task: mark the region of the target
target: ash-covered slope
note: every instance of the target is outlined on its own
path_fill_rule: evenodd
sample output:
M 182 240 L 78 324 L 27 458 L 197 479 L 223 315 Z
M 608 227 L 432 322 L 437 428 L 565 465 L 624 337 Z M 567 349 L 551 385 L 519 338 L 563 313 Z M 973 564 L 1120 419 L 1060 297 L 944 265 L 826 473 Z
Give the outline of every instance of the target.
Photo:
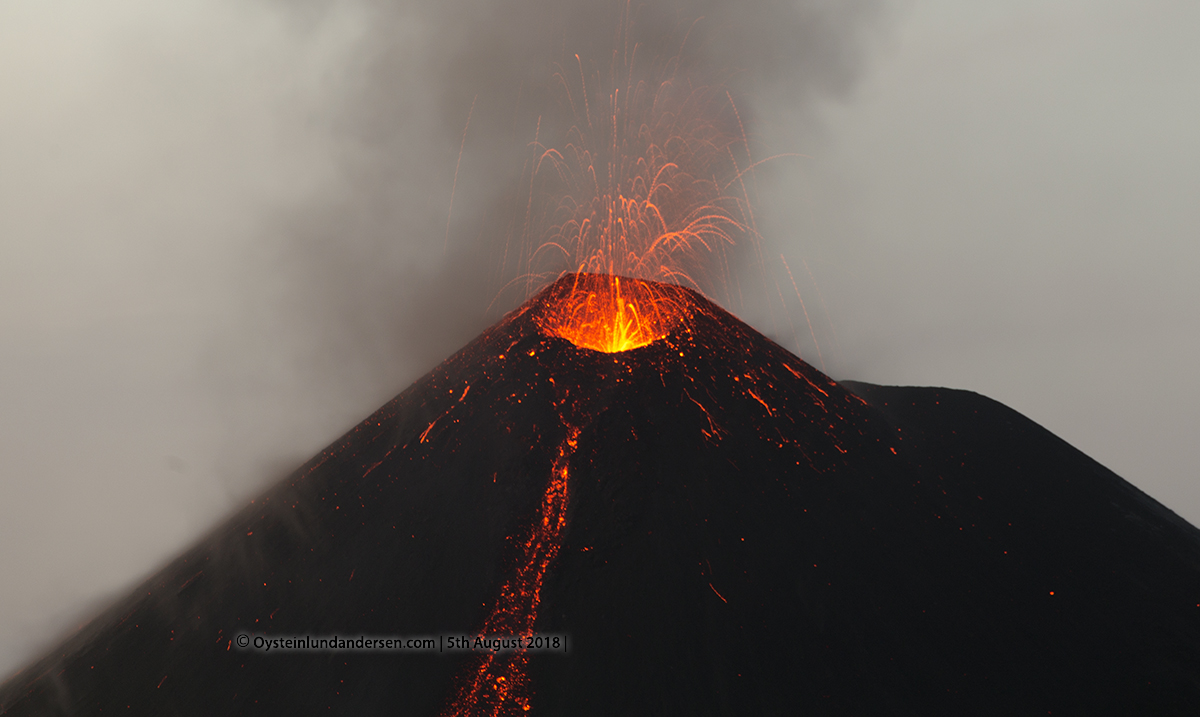
M 544 715 L 677 714 L 1194 714 L 1200 703 L 1200 539 L 1196 530 L 1117 477 L 1018 414 L 966 392 L 839 385 L 699 296 L 677 287 L 653 287 L 689 316 L 666 337 L 638 350 L 609 354 L 580 349 L 539 329 L 539 318 L 563 291 L 569 276 L 495 326 L 227 523 L 57 650 L 0 687 L 5 714 L 436 714 L 452 705 L 477 657 L 467 654 L 268 654 L 239 651 L 230 642 L 238 633 L 373 635 L 469 634 L 490 620 L 503 586 L 513 584 L 556 468 L 568 471 L 565 524 L 534 602 L 537 631 L 570 635 L 570 654 L 530 654 L 524 704 L 513 697 L 499 712 Z

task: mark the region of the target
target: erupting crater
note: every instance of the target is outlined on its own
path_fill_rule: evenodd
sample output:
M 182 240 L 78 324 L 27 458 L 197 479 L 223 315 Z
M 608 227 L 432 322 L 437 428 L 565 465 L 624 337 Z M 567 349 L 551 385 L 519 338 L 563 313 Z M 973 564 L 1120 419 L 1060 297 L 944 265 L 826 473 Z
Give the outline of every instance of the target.
M 579 347 L 607 353 L 616 353 L 646 346 L 666 336 L 685 316 L 684 306 L 662 289 L 667 285 L 608 274 L 576 273 L 557 282 L 540 297 L 540 310 L 536 319 L 538 326 L 545 334 L 566 339 Z

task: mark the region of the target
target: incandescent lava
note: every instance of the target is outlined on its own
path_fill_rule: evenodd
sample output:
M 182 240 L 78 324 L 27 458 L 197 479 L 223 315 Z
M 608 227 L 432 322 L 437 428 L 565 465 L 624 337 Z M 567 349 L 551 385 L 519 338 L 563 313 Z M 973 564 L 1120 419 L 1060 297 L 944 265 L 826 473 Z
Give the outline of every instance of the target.
M 663 338 L 684 320 L 688 308 L 675 291 L 664 289 L 663 285 L 636 279 L 611 275 L 578 273 L 558 282 L 539 298 L 536 317 L 539 327 L 548 334 L 566 339 L 578 347 L 608 353 L 614 353 L 639 348 Z

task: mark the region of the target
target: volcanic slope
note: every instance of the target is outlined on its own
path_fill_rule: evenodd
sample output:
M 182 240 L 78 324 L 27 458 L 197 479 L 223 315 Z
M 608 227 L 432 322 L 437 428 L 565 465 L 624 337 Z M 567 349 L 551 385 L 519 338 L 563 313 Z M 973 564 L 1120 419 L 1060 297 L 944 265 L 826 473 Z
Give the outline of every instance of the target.
M 836 383 L 697 294 L 675 286 L 650 287 L 684 315 L 662 339 L 616 354 L 582 349 L 539 328 L 575 279 L 567 276 L 514 312 L 216 530 L 124 600 L 0 688 L 4 714 L 523 714 L 546 715 L 679 714 L 1196 714 L 1200 706 L 1200 531 L 1026 418 L 969 392 Z M 569 654 L 285 653 L 238 651 L 235 635 L 466 635 L 485 628 L 569 635 Z

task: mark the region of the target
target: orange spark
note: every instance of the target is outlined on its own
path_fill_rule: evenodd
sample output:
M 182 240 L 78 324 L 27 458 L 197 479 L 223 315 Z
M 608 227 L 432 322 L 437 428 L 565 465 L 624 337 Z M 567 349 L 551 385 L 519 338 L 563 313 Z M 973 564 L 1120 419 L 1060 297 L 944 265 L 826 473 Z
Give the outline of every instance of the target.
M 563 309 L 548 318 L 541 328 L 590 349 L 613 353 L 643 346 L 662 337 L 679 318 L 644 285 L 634 285 L 632 278 L 687 286 L 703 292 L 728 289 L 728 253 L 740 238 L 755 235 L 747 201 L 724 191 L 740 171 L 729 148 L 746 141 L 730 93 L 719 87 L 694 87 L 677 75 L 678 57 L 667 63 L 657 82 L 635 81 L 632 67 L 614 70 L 609 91 L 597 92 L 593 103 L 590 90 L 606 85 L 601 79 L 587 79 L 582 60 L 577 59 L 578 76 L 561 70 L 555 78 L 575 121 L 558 147 L 534 142 L 538 153 L 533 164 L 526 221 L 527 239 L 534 248 L 524 266 L 530 294 L 538 283 L 570 273 L 615 277 L 605 281 L 587 279 Z M 627 84 L 616 88 L 618 76 Z

